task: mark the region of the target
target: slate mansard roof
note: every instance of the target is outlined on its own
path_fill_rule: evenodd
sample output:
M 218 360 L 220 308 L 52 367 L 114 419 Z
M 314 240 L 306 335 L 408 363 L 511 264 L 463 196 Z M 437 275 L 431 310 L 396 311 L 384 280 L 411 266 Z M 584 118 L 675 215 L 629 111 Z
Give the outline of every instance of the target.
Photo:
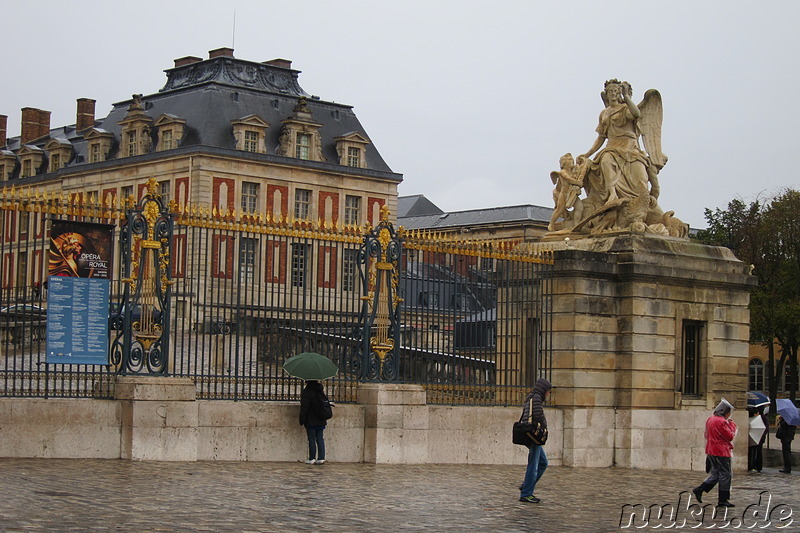
M 288 68 L 289 62 L 281 60 L 259 63 L 237 59 L 231 56 L 222 56 L 183 65 L 166 70 L 167 82 L 159 92 L 141 97 L 144 112 L 154 123 L 165 114 L 185 120 L 185 134 L 174 152 L 200 147 L 212 149 L 235 150 L 232 122 L 255 114 L 270 125 L 266 130 L 266 154 L 236 151 L 237 155 L 247 158 L 271 160 L 301 166 L 347 168 L 348 172 L 362 173 L 396 182 L 402 181 L 402 175 L 393 173 L 372 143 L 366 144 L 366 168 L 341 167 L 336 149 L 336 138 L 355 132 L 368 139 L 368 135 L 353 111 L 353 106 L 324 101 L 305 92 L 298 83 L 299 71 Z M 319 162 L 276 156 L 283 121 L 292 117 L 300 96 L 305 98 L 314 123 L 320 124 L 322 150 L 327 162 Z M 122 126 L 118 123 L 126 118 L 132 100 L 126 100 L 114 104 L 107 117 L 94 120 L 94 128 L 114 134 L 114 146 L 108 160 L 94 165 L 100 165 L 153 155 L 162 156 L 171 152 L 152 152 L 131 158 L 120 157 L 118 148 Z M 74 155 L 65 167 L 66 171 L 88 165 L 87 143 L 83 136 L 87 130 L 78 132 L 73 125 L 51 129 L 49 137 L 26 143 L 42 147 L 52 138 L 65 138 L 73 145 Z M 8 138 L 6 149 L 15 152 L 21 148 L 20 137 Z M 156 127 L 152 130 L 154 148 L 156 143 Z
M 398 223 L 407 229 L 455 229 L 461 227 L 494 226 L 513 223 L 547 224 L 553 212 L 553 208 L 531 205 L 521 205 L 469 210 L 452 212 L 444 212 L 422 195 L 398 197 Z

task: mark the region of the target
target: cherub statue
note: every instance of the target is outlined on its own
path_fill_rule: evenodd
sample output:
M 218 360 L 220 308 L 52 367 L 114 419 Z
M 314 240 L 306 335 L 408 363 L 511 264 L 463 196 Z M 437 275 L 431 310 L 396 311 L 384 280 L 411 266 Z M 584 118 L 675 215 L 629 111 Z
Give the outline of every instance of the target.
M 549 231 L 555 231 L 556 221 L 562 217 L 566 219 L 572 215 L 567 211 L 574 206 L 584 184 L 584 177 L 589 166 L 584 156 L 578 156 L 577 165 L 571 153 L 567 153 L 559 159 L 560 171 L 554 171 L 549 174 L 554 185 L 553 196 L 555 207 L 548 227 Z

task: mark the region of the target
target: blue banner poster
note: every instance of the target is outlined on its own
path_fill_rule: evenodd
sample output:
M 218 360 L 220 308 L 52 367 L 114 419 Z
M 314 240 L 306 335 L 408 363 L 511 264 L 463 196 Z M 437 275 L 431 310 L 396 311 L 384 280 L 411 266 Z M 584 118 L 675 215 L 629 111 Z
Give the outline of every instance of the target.
M 113 230 L 112 225 L 53 220 L 51 228 L 47 288 L 47 364 L 60 364 L 109 365 L 109 353 L 108 314 L 110 298 L 110 279 L 112 270 Z

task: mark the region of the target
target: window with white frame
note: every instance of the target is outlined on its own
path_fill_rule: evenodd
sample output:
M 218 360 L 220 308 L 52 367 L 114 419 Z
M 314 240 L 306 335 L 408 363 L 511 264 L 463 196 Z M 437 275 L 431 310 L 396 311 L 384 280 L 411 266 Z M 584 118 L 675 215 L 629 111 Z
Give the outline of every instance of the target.
M 258 206 L 259 184 L 250 182 L 243 182 L 241 192 L 241 208 L 244 213 L 254 213 L 258 211 Z
M 257 239 L 244 237 L 239 240 L 240 247 L 239 254 L 239 258 L 240 280 L 250 283 L 254 280 Z
M 306 133 L 299 133 L 298 131 L 296 138 L 296 143 L 295 147 L 296 151 L 295 157 L 299 159 L 308 160 L 310 159 L 311 135 Z
M 159 193 L 162 199 L 165 203 L 171 201 L 170 192 L 170 181 L 166 180 L 159 182 Z
M 161 132 L 162 138 L 162 147 L 161 145 L 162 150 L 169 150 L 174 148 L 173 141 L 173 132 L 171 129 L 167 129 Z
M 101 143 L 97 142 L 90 145 L 90 163 L 94 163 L 102 161 Z
M 357 196 L 346 195 L 345 199 L 344 222 L 347 225 L 352 225 L 356 226 L 360 224 L 361 198 Z
M 257 152 L 258 150 L 259 133 L 257 131 L 249 130 L 245 130 L 244 135 L 244 151 L 253 152 Z
M 361 155 L 361 149 L 356 147 L 348 147 L 348 166 L 355 167 L 360 167 Z
M 134 190 L 133 186 L 123 186 L 121 190 L 121 195 L 123 201 L 129 197 L 133 197 L 133 190 Z
M 748 369 L 748 390 L 753 391 L 764 391 L 764 363 L 758 359 L 753 359 L 749 362 Z
M 345 291 L 352 292 L 357 290 L 358 262 L 358 250 L 349 249 L 345 249 L 343 253 L 342 284 L 342 289 Z
M 311 191 L 303 189 L 296 189 L 295 194 L 295 199 L 294 218 L 300 220 L 305 220 L 309 218 L 310 209 Z
M 129 131 L 127 134 L 127 157 L 135 156 L 138 154 L 137 139 L 137 131 Z
M 61 168 L 61 159 L 59 153 L 50 153 L 50 165 L 49 172 L 54 172 Z
M 27 177 L 32 176 L 32 161 L 29 159 L 25 159 L 22 164 L 21 177 Z
M 291 274 L 291 282 L 293 287 L 301 288 L 305 286 L 307 270 L 309 245 L 300 243 L 292 243 Z

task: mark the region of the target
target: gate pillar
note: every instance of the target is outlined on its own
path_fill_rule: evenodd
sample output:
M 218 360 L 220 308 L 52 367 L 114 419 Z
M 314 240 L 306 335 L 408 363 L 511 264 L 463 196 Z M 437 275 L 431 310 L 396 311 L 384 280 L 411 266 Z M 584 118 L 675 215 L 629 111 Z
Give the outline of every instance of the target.
M 114 398 L 122 402 L 122 421 L 120 451 L 122 459 L 137 460 L 172 461 L 197 461 L 198 411 L 195 385 L 192 379 L 186 378 L 135 375 L 117 376 Z
M 426 463 L 428 458 L 428 440 L 429 416 L 425 389 L 420 385 L 370 382 L 359 384 L 357 393 L 358 403 L 365 405 L 364 448 L 364 461 L 368 463 L 385 464 L 417 464 Z

